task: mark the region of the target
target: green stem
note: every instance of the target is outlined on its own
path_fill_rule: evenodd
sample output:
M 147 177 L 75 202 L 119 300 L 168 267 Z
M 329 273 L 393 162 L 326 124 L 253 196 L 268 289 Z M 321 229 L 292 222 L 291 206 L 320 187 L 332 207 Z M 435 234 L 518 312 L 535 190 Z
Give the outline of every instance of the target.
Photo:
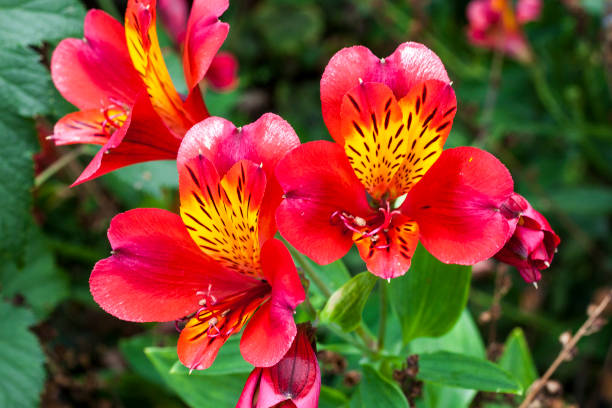
M 551 90 L 546 79 L 544 72 L 540 65 L 535 61 L 528 65 L 530 74 L 537 94 L 541 102 L 555 120 L 560 124 L 566 123 L 566 119 L 562 110 Z
M 487 91 L 482 111 L 481 120 L 481 127 L 476 140 L 481 141 L 485 139 L 489 132 L 501 82 L 504 56 L 502 51 L 496 50 L 492 60 Z
M 308 296 L 306 296 L 304 301 L 303 304 L 306 310 L 312 318 L 313 320 L 317 318 L 317 313 L 313 306 L 312 305 Z
M 307 276 L 309 280 L 313 282 L 326 298 L 330 297 L 332 293 L 323 280 L 319 277 L 317 273 L 312 267 L 306 257 L 294 248 L 291 245 L 287 244 L 288 249 L 293 257 L 298 263 L 304 272 Z
M 387 283 L 383 280 L 379 280 L 380 298 L 380 320 L 378 334 L 378 343 L 377 348 L 380 352 L 384 347 L 385 342 L 386 324 L 388 308 L 387 303 Z
M 373 352 L 376 352 L 376 339 L 374 339 L 372 335 L 368 333 L 366 329 L 364 327 L 362 322 L 355 330 L 355 334 L 360 338 L 368 349 Z
M 34 180 L 34 188 L 38 188 L 51 177 L 75 159 L 80 155 L 86 151 L 87 146 L 83 145 L 62 156 L 48 167 L 36 176 Z

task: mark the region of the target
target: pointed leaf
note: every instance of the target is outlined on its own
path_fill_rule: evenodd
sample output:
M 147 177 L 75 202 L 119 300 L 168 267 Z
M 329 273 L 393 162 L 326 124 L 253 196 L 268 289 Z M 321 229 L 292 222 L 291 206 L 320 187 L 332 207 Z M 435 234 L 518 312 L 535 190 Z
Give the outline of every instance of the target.
M 484 391 L 500 392 L 518 394 L 522 393 L 522 387 L 517 380 L 499 366 L 487 360 L 481 359 L 466 355 L 443 351 L 419 354 L 419 371 L 417 376 L 421 381 L 463 388 Z
M 522 329 L 517 327 L 511 333 L 508 337 L 505 343 L 504 351 L 498 362 L 499 365 L 513 375 L 521 384 L 525 391 L 538 378 L 538 374 L 530 352 Z
M 403 393 L 397 384 L 383 377 L 372 365 L 363 364 L 363 377 L 360 386 L 361 401 L 363 408 L 385 407 L 388 408 L 408 408 L 408 403 Z
M 332 294 L 321 313 L 321 321 L 327 323 L 337 323 L 344 331 L 348 332 L 356 329 L 361 321 L 362 312 L 369 295 L 376 283 L 377 278 L 369 272 L 362 272 L 352 278 Z
M 470 284 L 471 268 L 467 266 L 443 264 L 427 252 L 423 246 L 419 245 L 414 254 L 410 270 L 403 276 L 393 279 L 390 286 L 390 296 L 391 302 L 399 318 L 402 329 L 404 344 L 418 337 L 433 337 L 440 336 L 449 331 L 455 324 L 466 304 Z

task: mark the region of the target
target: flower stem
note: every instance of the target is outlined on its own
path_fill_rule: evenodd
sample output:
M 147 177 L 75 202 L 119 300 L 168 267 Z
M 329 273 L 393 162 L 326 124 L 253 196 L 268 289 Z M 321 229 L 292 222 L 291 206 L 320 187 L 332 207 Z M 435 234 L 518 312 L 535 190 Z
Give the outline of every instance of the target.
M 62 156 L 35 177 L 34 182 L 34 188 L 38 188 L 51 177 L 75 159 L 80 155 L 86 151 L 87 146 L 83 145 Z
M 367 348 L 371 351 L 376 352 L 376 339 L 374 339 L 372 335 L 368 333 L 368 331 L 364 328 L 363 323 L 359 323 L 361 324 L 355 329 L 355 333 L 363 342 Z
M 306 257 L 289 244 L 286 245 L 293 257 L 298 263 L 310 281 L 311 280 L 313 282 L 326 298 L 330 297 L 332 293 L 323 280 L 319 276 L 317 272 L 312 267 Z
M 386 325 L 388 307 L 387 304 L 387 283 L 383 280 L 379 280 L 380 300 L 380 322 L 379 324 L 377 349 L 380 351 L 384 348 L 385 341 Z
M 496 50 L 493 56 L 489 78 L 488 86 L 482 111 L 481 118 L 481 126 L 477 136 L 477 140 L 480 141 L 484 140 L 489 133 L 495 107 L 501 83 L 504 55 L 502 51 Z

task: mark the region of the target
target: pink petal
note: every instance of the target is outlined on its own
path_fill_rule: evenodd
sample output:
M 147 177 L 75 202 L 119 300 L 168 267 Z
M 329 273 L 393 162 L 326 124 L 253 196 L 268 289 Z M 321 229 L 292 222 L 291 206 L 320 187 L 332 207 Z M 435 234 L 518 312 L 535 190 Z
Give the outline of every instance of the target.
M 518 213 L 513 216 L 501 210 L 513 194 L 513 183 L 511 175 L 502 163 L 489 153 L 473 147 L 461 147 L 445 150 L 438 160 L 408 194 L 406 200 L 402 206 L 402 212 L 416 221 L 419 227 L 421 241 L 430 253 L 445 263 L 472 264 L 491 257 L 502 248 L 518 221 Z
M 144 90 L 144 86 L 131 62 L 126 44 L 124 30 L 120 23 L 102 11 L 98 10 L 92 10 L 87 13 L 84 24 L 85 34 L 85 40 L 71 39 L 66 39 L 61 42 L 53 53 L 51 63 L 51 73 L 54 84 L 62 95 L 70 102 L 83 110 L 101 108 L 117 102 L 124 104 L 131 105 L 139 93 Z
M 542 8 L 542 0 L 518 0 L 516 7 L 516 13 L 517 21 L 522 24 L 533 21 L 537 20 L 540 16 Z
M 220 91 L 228 91 L 236 87 L 237 81 L 238 62 L 234 56 L 234 55 L 228 52 L 219 52 L 214 58 L 206 74 L 207 81 L 216 89 Z
M 292 259 L 288 251 L 279 240 L 271 239 L 264 244 L 261 253 L 262 268 L 267 281 L 272 287 L 271 299 L 261 307 L 250 320 L 243 334 L 240 346 L 242 354 L 245 360 L 257 367 L 268 367 L 277 363 L 289 349 L 296 334 L 296 328 L 293 318 L 293 313 L 298 304 L 304 301 L 305 294 Z
M 136 209 L 114 216 L 107 234 L 113 251 L 112 256 L 98 262 L 95 266 L 90 278 L 90 289 L 95 301 L 107 312 L 121 319 L 140 322 L 151 321 L 170 321 L 178 319 L 196 311 L 199 307 L 198 302 L 202 297 L 195 294 L 199 291 L 205 291 L 211 284 L 215 289 L 215 294 L 220 297 L 257 283 L 257 281 L 223 269 L 203 254 L 190 238 L 180 217 L 168 211 L 157 209 Z
M 255 396 L 259 386 L 262 368 L 255 368 L 250 374 L 246 381 L 238 402 L 235 408 L 253 408 L 254 403 L 256 400 Z
M 332 215 L 338 211 L 357 216 L 365 217 L 370 214 L 371 210 L 367 201 L 365 190 L 355 175 L 341 146 L 327 141 L 317 141 L 304 144 L 293 150 L 278 163 L 276 175 L 285 193 L 285 198 L 280 205 L 276 213 L 276 220 L 281 234 L 299 251 L 321 264 L 327 264 L 340 258 L 346 254 L 352 245 L 352 232 L 341 225 L 332 221 Z
M 177 45 L 181 44 L 184 40 L 187 25 L 188 13 L 188 5 L 186 0 L 158 0 L 158 8 L 161 19 L 169 34 Z
M 329 62 L 322 77 L 320 88 L 323 118 L 332 137 L 338 142 L 342 142 L 340 119 L 340 114 L 342 99 L 347 92 L 359 84 L 359 78 L 364 82 L 379 82 L 385 84 L 391 89 L 398 100 L 407 94 L 415 84 L 428 79 L 437 79 L 446 83 L 450 81 L 442 63 L 435 53 L 422 44 L 411 42 L 401 44 L 389 57 L 382 60 L 377 57 L 366 47 L 358 46 L 342 49 L 333 56 Z
M 219 18 L 227 8 L 229 4 L 228 0 L 195 0 L 193 4 L 187 27 L 184 46 L 183 59 L 183 64 L 186 81 L 189 89 L 194 88 L 204 77 L 213 59 L 227 36 L 229 29 L 229 24 L 220 22 Z

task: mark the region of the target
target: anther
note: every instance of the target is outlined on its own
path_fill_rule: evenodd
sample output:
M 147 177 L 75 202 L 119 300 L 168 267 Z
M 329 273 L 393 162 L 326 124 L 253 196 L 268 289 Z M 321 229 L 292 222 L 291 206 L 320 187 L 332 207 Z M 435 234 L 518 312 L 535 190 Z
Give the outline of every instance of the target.
M 386 60 L 385 62 L 385 58 L 380 58 L 380 60 L 381 64 L 385 64 Z
M 364 218 L 357 216 L 356 215 L 353 219 L 354 222 L 357 226 L 361 227 L 365 227 L 367 224 L 366 220 Z

